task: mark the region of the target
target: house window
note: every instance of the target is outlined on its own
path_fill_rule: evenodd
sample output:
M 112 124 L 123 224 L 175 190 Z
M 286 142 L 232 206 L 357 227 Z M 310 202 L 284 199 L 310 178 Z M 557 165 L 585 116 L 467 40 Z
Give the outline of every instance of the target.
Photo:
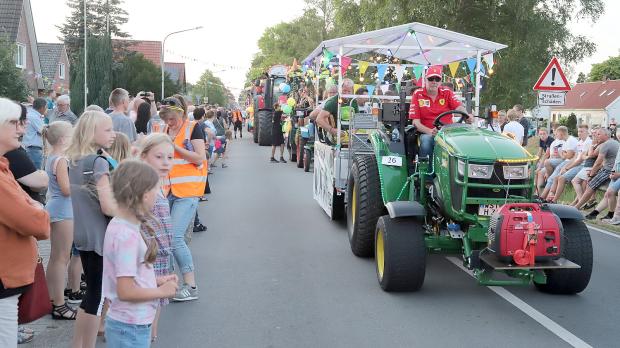
M 15 61 L 16 63 L 16 67 L 21 68 L 23 68 L 22 69 L 26 67 L 26 46 L 18 43 L 17 46 Z
M 59 66 L 59 75 L 60 79 L 65 79 L 65 65 L 62 63 L 60 63 Z

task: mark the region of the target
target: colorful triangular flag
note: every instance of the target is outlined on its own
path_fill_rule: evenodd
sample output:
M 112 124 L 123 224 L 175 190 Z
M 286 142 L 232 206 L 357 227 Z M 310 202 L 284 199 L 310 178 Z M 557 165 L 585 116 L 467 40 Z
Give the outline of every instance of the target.
M 398 64 L 395 68 L 395 75 L 399 83 L 401 81 L 404 73 L 404 68 L 402 65 Z
M 356 94 L 359 89 L 363 87 L 363 85 L 359 84 L 354 84 L 354 93 Z
M 359 61 L 359 71 L 361 75 L 365 74 L 366 71 L 369 65 L 369 62 L 361 61 Z
M 332 58 L 333 58 L 334 54 L 324 48 L 323 51 L 323 58 L 322 62 L 325 67 L 327 67 Z
M 423 66 L 421 65 L 417 65 L 413 67 L 413 72 L 416 79 L 420 78 L 421 75 L 423 70 Z
M 377 72 L 379 81 L 383 81 L 384 78 L 388 67 L 388 64 L 377 64 Z
M 380 87 L 381 90 L 384 95 L 386 94 L 389 89 L 389 85 L 387 84 L 381 84 Z
M 450 72 L 452 77 L 456 77 L 456 73 L 460 64 L 460 62 L 453 62 L 448 64 Z
M 374 85 L 366 85 L 366 88 L 368 91 L 369 96 L 372 96 L 374 92 L 376 86 Z
M 494 60 L 493 53 L 489 53 L 489 54 L 483 56 L 483 58 L 489 69 L 491 69 L 494 65 Z
M 343 76 L 347 73 L 346 72 L 352 61 L 352 58 L 346 56 L 342 56 L 340 61 L 341 63 L 341 67 L 340 71 L 342 76 Z
M 476 67 L 476 58 L 468 58 L 466 62 L 470 72 L 473 73 Z

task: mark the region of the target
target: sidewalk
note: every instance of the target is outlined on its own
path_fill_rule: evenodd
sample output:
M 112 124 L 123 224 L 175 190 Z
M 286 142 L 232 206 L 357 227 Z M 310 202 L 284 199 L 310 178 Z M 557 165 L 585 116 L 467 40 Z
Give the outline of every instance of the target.
M 73 333 L 73 325 L 76 321 L 58 320 L 53 320 L 50 314 L 34 322 L 24 325 L 25 326 L 31 328 L 35 331 L 35 336 L 32 342 L 25 344 L 19 345 L 19 347 L 68 347 L 70 346 Z M 46 268 L 49 261 L 50 251 L 50 241 L 48 240 L 38 242 L 40 254 L 43 260 L 44 266 Z

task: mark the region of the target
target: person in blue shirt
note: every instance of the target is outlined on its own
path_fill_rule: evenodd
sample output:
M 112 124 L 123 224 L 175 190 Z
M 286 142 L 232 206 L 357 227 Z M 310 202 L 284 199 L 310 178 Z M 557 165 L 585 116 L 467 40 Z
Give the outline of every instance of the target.
M 42 169 L 43 153 L 43 146 L 42 131 L 45 125 L 45 115 L 47 112 L 47 101 L 42 98 L 36 98 L 32 104 L 32 108 L 28 110 L 27 117 L 27 123 L 22 143 L 29 157 L 37 169 Z

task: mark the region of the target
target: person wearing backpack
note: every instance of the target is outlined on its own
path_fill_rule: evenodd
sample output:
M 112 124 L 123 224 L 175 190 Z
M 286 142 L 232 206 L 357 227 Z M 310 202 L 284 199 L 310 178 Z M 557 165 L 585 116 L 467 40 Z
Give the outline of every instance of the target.
M 73 214 L 81 218 L 74 220 L 74 244 L 79 251 L 86 282 L 86 290 L 76 317 L 72 347 L 95 347 L 100 320 L 100 316 L 103 269 L 103 247 L 105 232 L 110 219 L 116 212 L 116 204 L 111 193 L 110 182 L 110 163 L 102 154 L 106 154 L 102 150 L 110 147 L 116 138 L 111 117 L 100 111 L 87 111 L 79 119 L 72 137 L 72 141 L 66 153 L 69 160 L 69 177 Z
M 227 124 L 225 118 L 226 112 L 222 109 L 223 110 L 218 110 L 217 115 L 220 115 L 213 122 L 216 129 L 215 150 L 215 154 L 212 159 L 211 164 L 214 168 L 217 161 L 221 157 L 222 159 L 222 168 L 226 168 L 227 166 L 225 162 L 226 158 L 226 150 L 227 140 L 226 136 Z

